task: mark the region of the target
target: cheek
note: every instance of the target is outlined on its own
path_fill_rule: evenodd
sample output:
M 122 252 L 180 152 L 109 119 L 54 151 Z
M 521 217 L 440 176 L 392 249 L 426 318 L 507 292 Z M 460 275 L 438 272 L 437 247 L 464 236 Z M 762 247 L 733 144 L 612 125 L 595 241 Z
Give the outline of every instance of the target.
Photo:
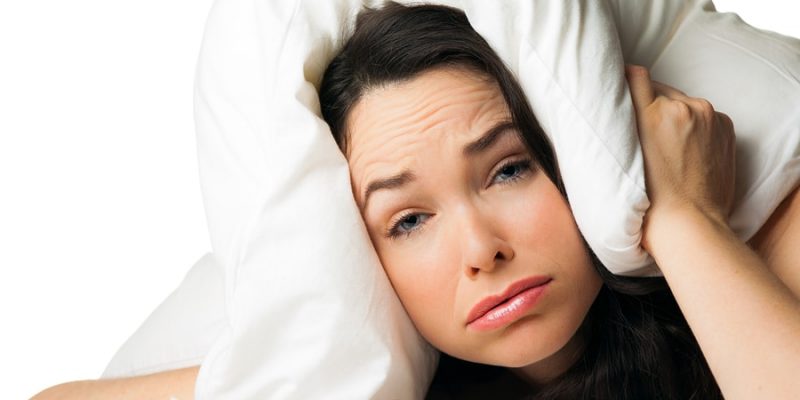
M 535 272 L 552 274 L 555 280 L 551 290 L 541 304 L 546 312 L 536 324 L 524 325 L 516 333 L 507 335 L 508 340 L 500 341 L 489 351 L 480 355 L 479 359 L 486 362 L 509 366 L 522 365 L 543 359 L 564 346 L 579 327 L 603 283 L 595 269 L 566 200 L 549 180 L 543 179 L 536 182 L 526 191 L 526 195 L 505 202 L 504 211 L 498 215 L 506 229 L 505 233 L 510 240 L 519 264 Z
M 461 259 L 457 236 L 445 227 L 437 226 L 424 232 L 423 236 L 401 240 L 397 243 L 384 243 L 378 251 L 387 274 L 404 307 L 418 330 L 433 346 L 461 358 L 501 365 L 513 365 L 521 362 L 538 360 L 562 347 L 581 323 L 601 284 L 599 277 L 594 270 L 568 205 L 556 188 L 545 176 L 522 189 L 524 193 L 508 191 L 505 195 L 491 199 L 493 228 L 510 242 L 516 253 L 517 260 L 508 266 L 514 276 L 533 273 L 553 273 L 560 285 L 546 300 L 548 315 L 540 324 L 534 324 L 500 340 L 486 342 L 467 335 L 459 324 L 461 316 L 456 314 L 459 283 L 463 276 L 457 261 Z
M 449 323 L 444 323 L 453 317 L 453 304 L 457 282 L 457 273 L 454 269 L 452 260 L 457 259 L 455 254 L 450 254 L 446 246 L 438 246 L 418 237 L 415 242 L 392 246 L 395 248 L 380 250 L 381 261 L 394 289 L 418 331 L 436 347 L 450 340 Z
M 514 244 L 519 244 L 514 248 L 529 249 L 535 249 L 540 256 L 562 257 L 575 248 L 577 238 L 580 243 L 580 237 L 574 222 L 570 209 L 558 190 L 544 175 L 540 175 L 526 189 L 524 194 L 512 196 L 506 201 L 501 215 L 506 237 Z
M 581 308 L 594 299 L 593 293 L 601 284 L 601 279 L 595 270 L 589 254 L 568 204 L 552 183 L 547 180 L 543 188 L 536 191 L 520 204 L 517 212 L 505 217 L 514 232 L 515 248 L 532 249 L 536 253 L 525 255 L 555 267 L 554 272 L 576 289 L 588 289 L 579 293 L 586 294 L 585 299 L 580 295 L 574 296 Z

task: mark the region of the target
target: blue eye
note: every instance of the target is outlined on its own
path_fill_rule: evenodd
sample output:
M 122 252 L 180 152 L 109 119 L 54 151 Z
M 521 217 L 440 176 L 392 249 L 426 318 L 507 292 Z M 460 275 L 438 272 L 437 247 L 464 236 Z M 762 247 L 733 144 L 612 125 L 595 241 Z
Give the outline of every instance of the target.
M 396 221 L 387 232 L 386 236 L 390 238 L 396 238 L 402 235 L 408 236 L 408 235 L 420 228 L 419 227 L 431 216 L 427 214 L 415 213 L 409 213 L 403 215 L 399 218 Z
M 524 160 L 520 160 L 508 162 L 504 164 L 499 168 L 493 178 L 493 183 L 497 183 L 504 184 L 512 182 L 520 178 L 526 172 L 531 170 L 531 159 L 526 159 Z
M 421 213 L 410 212 L 400 215 L 391 225 L 389 229 L 385 232 L 385 236 L 390 239 L 395 239 L 403 236 L 408 237 L 413 233 L 420 230 L 425 223 L 433 215 Z M 492 183 L 509 184 L 522 178 L 528 172 L 532 170 L 532 159 L 524 159 L 522 160 L 510 161 L 503 164 L 497 170 L 493 177 Z

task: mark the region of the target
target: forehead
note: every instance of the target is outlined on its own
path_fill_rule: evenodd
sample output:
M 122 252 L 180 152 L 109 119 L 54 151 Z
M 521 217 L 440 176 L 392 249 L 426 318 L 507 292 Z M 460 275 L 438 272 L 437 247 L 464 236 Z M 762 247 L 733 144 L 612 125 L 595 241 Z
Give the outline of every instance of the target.
M 414 164 L 424 163 L 426 158 L 460 154 L 463 144 L 475 139 L 496 123 L 510 119 L 510 114 L 499 87 L 494 80 L 465 69 L 441 68 L 425 72 L 410 80 L 370 90 L 352 109 L 348 118 L 348 159 L 355 188 L 360 188 L 370 179 L 395 173 L 405 168 L 414 170 Z

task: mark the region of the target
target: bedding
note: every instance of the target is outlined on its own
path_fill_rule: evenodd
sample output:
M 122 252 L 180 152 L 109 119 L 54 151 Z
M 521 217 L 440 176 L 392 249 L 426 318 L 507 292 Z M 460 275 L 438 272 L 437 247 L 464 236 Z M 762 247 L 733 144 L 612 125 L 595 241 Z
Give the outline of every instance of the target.
M 217 284 L 221 314 L 204 316 L 219 321 L 213 346 L 200 339 L 193 348 L 207 350 L 197 385 L 197 398 L 343 398 L 422 397 L 437 357 L 414 331 L 381 270 L 351 197 L 346 164 L 319 115 L 316 91 L 322 71 L 342 41 L 362 1 L 324 1 L 270 2 L 254 0 L 218 0 L 210 15 L 197 73 L 196 112 L 201 179 L 214 252 L 224 279 L 206 275 Z M 715 13 L 711 1 L 649 1 L 620 0 L 565 2 L 452 1 L 436 2 L 459 7 L 519 77 L 536 114 L 554 144 L 575 217 L 590 246 L 613 272 L 631 275 L 651 275 L 659 273 L 638 246 L 641 218 L 648 205 L 633 113 L 622 70 L 624 61 L 650 66 L 653 78 L 683 89 L 691 96 L 705 97 L 734 120 L 737 133 L 737 201 L 730 223 L 743 240 L 753 235 L 800 176 L 798 153 L 800 90 L 800 45 L 797 40 L 752 28 L 733 15 Z M 145 324 L 125 346 L 143 349 L 153 345 L 142 338 L 159 336 L 198 322 L 181 319 L 180 306 L 170 298 L 156 313 L 171 314 L 176 325 Z M 126 364 L 115 356 L 116 365 L 168 365 L 169 356 L 152 346 L 153 355 L 144 350 Z
M 661 0 L 648 2 L 650 7 L 632 7 L 632 0 L 617 0 L 610 2 L 621 40 L 621 45 L 627 61 L 649 66 L 652 78 L 684 90 L 689 96 L 707 98 L 716 109 L 729 115 L 734 122 L 737 141 L 736 157 L 737 169 L 734 209 L 728 221 L 740 240 L 751 239 L 782 201 L 800 181 L 800 62 L 800 40 L 751 27 L 733 13 L 716 13 L 710 0 L 679 1 Z
M 211 346 L 222 331 L 225 323 L 223 276 L 223 271 L 211 252 L 203 256 L 191 267 L 178 287 L 159 305 L 114 355 L 102 374 L 102 378 L 113 378 L 147 374 L 166 370 L 183 368 L 200 364 Z

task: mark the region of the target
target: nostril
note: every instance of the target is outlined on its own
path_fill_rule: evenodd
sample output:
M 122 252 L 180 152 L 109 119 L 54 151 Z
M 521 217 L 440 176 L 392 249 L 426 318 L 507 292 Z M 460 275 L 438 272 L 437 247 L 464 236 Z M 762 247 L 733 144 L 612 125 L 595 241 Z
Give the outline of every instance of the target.
M 502 252 L 498 251 L 495 256 L 495 260 L 505 260 L 506 258 L 504 254 Z

